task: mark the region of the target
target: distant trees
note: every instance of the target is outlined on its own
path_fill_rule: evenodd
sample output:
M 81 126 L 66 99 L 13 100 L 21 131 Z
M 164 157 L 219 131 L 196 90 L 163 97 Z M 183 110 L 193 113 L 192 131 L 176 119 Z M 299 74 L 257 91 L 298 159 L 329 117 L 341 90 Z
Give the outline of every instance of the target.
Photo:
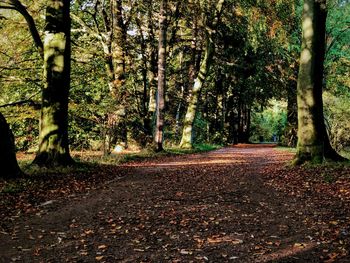
M 127 92 L 125 86 L 127 75 L 127 69 L 128 67 L 126 59 L 127 53 L 127 31 L 130 18 L 124 12 L 125 7 L 122 0 L 111 0 L 109 1 L 96 1 L 82 8 L 83 2 L 78 2 L 77 13 L 72 14 L 73 21 L 78 24 L 82 32 L 89 35 L 89 41 L 97 42 L 103 52 L 103 62 L 105 66 L 105 74 L 108 81 L 109 92 L 114 102 L 108 113 L 108 120 L 109 126 L 106 130 L 104 148 L 105 154 L 109 153 L 110 148 L 117 146 L 123 149 L 128 147 L 127 138 Z M 130 10 L 134 8 L 131 2 Z

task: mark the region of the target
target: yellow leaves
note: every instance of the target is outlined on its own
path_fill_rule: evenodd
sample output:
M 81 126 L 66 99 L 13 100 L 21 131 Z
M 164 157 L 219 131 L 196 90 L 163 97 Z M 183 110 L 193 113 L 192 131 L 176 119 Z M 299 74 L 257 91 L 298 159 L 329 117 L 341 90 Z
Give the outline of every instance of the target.
M 235 238 L 228 236 L 221 236 L 215 235 L 211 237 L 209 237 L 207 238 L 207 242 L 210 244 L 226 243 L 230 243 L 234 245 L 242 244 L 243 242 L 243 240 Z
M 303 243 L 296 243 L 292 246 L 295 248 L 302 249 L 306 247 L 307 245 Z
M 329 222 L 331 225 L 338 225 L 338 221 L 334 220 Z
M 101 261 L 104 257 L 105 256 L 96 256 L 95 258 L 97 261 Z
M 235 10 L 235 14 L 237 17 L 241 17 L 244 16 L 244 12 L 242 8 L 238 6 L 238 8 L 237 6 Z
M 99 245 L 98 248 L 99 249 L 104 250 L 108 247 L 106 245 L 102 244 L 103 245 Z
M 81 234 L 81 237 L 83 237 L 94 234 L 94 232 L 95 231 L 88 229 L 83 231 L 85 232 Z
M 193 252 L 183 249 L 181 249 L 180 252 L 180 254 L 185 255 L 191 255 L 192 253 Z

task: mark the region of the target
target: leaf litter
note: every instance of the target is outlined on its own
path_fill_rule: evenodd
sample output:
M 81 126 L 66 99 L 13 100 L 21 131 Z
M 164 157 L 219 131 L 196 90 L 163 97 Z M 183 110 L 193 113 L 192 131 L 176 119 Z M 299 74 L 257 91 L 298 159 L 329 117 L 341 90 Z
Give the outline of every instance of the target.
M 103 165 L 90 171 L 62 176 L 58 174 L 30 179 L 31 183 L 26 183 L 21 191 L 1 192 L 0 239 L 2 246 L 0 252 L 0 262 L 117 262 L 233 262 L 348 262 L 350 245 L 350 170 L 347 166 L 293 167 L 286 166 L 293 154 L 276 149 L 270 145 L 239 145 L 207 153 L 155 158 L 130 162 L 119 166 Z M 7 182 L 0 182 L 1 188 Z

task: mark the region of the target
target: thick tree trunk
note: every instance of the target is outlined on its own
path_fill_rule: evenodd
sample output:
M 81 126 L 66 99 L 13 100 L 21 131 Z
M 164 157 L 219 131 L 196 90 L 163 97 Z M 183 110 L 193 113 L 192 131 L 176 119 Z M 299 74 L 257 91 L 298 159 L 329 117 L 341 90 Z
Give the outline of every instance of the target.
M 158 61 L 158 84 L 156 106 L 156 126 L 154 139 L 155 147 L 156 151 L 163 151 L 163 140 L 164 118 L 164 111 L 165 103 L 164 92 L 166 84 L 166 45 L 167 31 L 166 18 L 167 0 L 162 0 L 160 9 L 159 28 L 160 28 L 159 35 Z
M 68 99 L 70 84 L 70 58 L 71 54 L 70 39 L 70 17 L 69 12 L 70 2 L 67 0 L 52 0 L 48 2 L 46 12 L 46 22 L 44 38 L 44 86 L 42 94 L 42 105 L 40 122 L 39 147 L 34 163 L 43 166 L 64 166 L 72 164 L 73 160 L 70 155 L 68 144 Z
M 323 74 L 323 67 L 325 51 L 325 35 L 326 17 L 327 17 L 325 1 L 305 0 L 304 5 L 302 24 L 302 32 L 303 32 L 298 81 L 298 136 L 297 153 L 295 159 L 295 164 L 300 164 L 307 162 L 319 163 L 323 161 L 324 157 L 324 143 L 325 131 L 322 127 L 324 122 L 323 113 L 322 88 Z
M 0 176 L 4 178 L 13 178 L 23 175 L 18 165 L 16 157 L 15 150 L 14 138 L 12 132 L 9 127 L 3 115 L 0 112 L 0 163 L 1 171 Z

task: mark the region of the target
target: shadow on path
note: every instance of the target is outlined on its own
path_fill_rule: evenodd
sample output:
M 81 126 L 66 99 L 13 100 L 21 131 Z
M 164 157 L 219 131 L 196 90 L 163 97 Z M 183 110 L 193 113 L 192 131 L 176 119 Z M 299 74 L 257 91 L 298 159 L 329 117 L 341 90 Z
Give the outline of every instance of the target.
M 19 218 L 11 235 L 0 233 L 1 250 L 0 255 L 0 262 L 16 261 L 21 262 L 319 262 L 322 248 L 315 239 L 315 230 L 308 229 L 308 222 L 312 209 L 306 201 L 297 199 L 275 190 L 265 184 L 263 174 L 266 168 L 283 166 L 293 156 L 289 153 L 277 150 L 271 145 L 240 145 L 236 147 L 230 147 L 203 154 L 197 154 L 163 158 L 121 165 L 118 169 L 123 176 L 105 183 L 98 189 L 79 196 L 69 197 L 60 204 L 46 206 L 36 215 L 25 218 Z

